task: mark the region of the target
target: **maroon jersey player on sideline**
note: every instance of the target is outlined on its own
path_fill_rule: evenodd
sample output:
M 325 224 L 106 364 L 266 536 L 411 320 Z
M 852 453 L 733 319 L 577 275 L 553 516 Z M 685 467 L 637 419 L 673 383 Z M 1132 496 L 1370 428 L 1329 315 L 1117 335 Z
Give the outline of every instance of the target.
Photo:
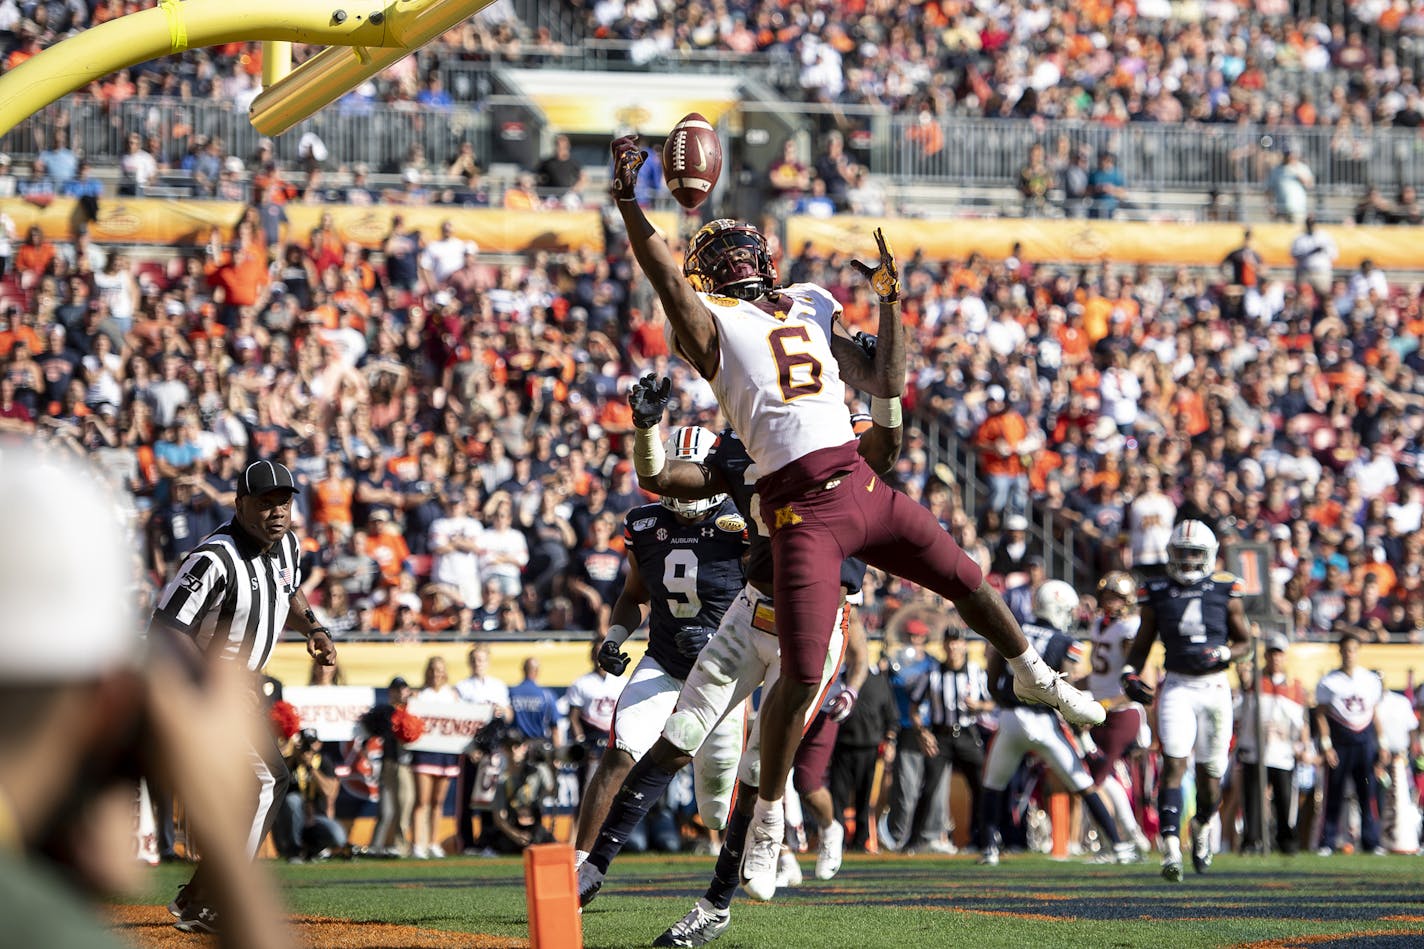
M 1014 617 L 974 564 L 928 511 L 882 482 L 861 459 L 844 405 L 847 382 L 871 395 L 872 416 L 898 416 L 905 381 L 904 336 L 898 313 L 899 278 L 890 249 L 877 229 L 881 259 L 877 267 L 856 263 L 880 296 L 879 343 L 874 357 L 865 355 L 840 323 L 841 307 L 823 287 L 804 283 L 780 288 L 762 235 L 751 226 L 728 220 L 713 221 L 698 232 L 680 264 L 633 198 L 636 176 L 645 156 L 633 135 L 614 140 L 611 193 L 623 218 L 633 252 L 666 310 L 677 351 L 709 381 L 722 409 L 764 474 L 757 484 L 762 520 L 769 524 L 775 568 L 774 598 L 783 677 L 763 702 L 762 781 L 742 869 L 744 886 L 753 898 L 768 899 L 774 894 L 777 858 L 784 829 L 782 798 L 807 708 L 814 699 L 839 596 L 839 562 L 852 555 L 951 599 L 966 622 L 1007 658 L 1020 696 L 1057 708 L 1075 725 L 1102 723 L 1105 709 L 1055 674 L 1030 647 Z

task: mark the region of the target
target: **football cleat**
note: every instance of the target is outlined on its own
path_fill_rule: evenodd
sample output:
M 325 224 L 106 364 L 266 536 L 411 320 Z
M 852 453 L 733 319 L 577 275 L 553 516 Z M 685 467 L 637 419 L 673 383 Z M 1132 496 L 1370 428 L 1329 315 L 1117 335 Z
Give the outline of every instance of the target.
M 989 866 L 998 866 L 1000 862 L 1000 854 L 997 847 L 989 847 L 984 850 L 976 862 L 980 865 Z
M 835 876 L 841 867 L 843 857 L 844 827 L 837 821 L 833 821 L 821 830 L 814 877 L 819 880 L 830 880 Z
M 789 849 L 783 849 L 779 858 L 776 879 L 776 885 L 778 889 L 783 888 L 800 886 L 805 878 L 794 853 Z
M 1116 863 L 1124 865 L 1140 863 L 1144 859 L 1133 841 L 1126 841 L 1113 846 L 1113 855 Z
M 1164 853 L 1161 865 L 1161 874 L 1164 880 L 1175 883 L 1180 882 L 1182 878 L 1182 860 L 1180 842 L 1178 836 L 1167 836 L 1162 839 Z
M 205 934 L 218 934 L 219 930 L 218 926 L 219 918 L 217 911 L 213 907 L 190 904 L 184 911 L 182 915 L 174 925 L 178 930 L 186 933 Z
M 1194 871 L 1198 874 L 1204 874 L 1212 863 L 1213 854 L 1211 836 L 1211 825 L 1209 821 L 1203 824 L 1194 819 L 1191 824 L 1192 848 L 1192 859 Z
M 1072 686 L 1062 674 L 1055 673 L 1045 682 L 1040 683 L 1015 677 L 1014 694 L 1024 701 L 1044 705 L 1058 710 L 1070 724 L 1078 726 L 1095 727 L 1105 722 L 1106 708 L 1089 694 Z
M 579 868 L 577 872 L 577 877 L 580 909 L 591 903 L 603 885 L 605 874 L 597 869 L 586 860 Z
M 705 899 L 699 899 L 690 912 L 656 939 L 652 946 L 659 947 L 690 947 L 704 945 L 718 938 L 730 925 L 730 910 L 716 910 Z
M 750 829 L 741 865 L 742 885 L 748 896 L 759 901 L 768 901 L 775 895 L 778 866 L 784 829 L 784 824 L 778 813 L 776 821 L 754 821 Z
M 191 897 L 189 893 L 190 887 L 189 883 L 180 886 L 175 897 L 167 906 L 168 912 L 175 918 L 181 918 L 186 909 L 191 901 Z

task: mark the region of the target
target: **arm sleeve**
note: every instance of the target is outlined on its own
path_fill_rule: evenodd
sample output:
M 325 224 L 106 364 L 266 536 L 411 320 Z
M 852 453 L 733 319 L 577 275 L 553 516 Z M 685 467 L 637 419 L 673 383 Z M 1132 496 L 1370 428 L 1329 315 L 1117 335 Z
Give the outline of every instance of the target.
M 219 555 L 200 549 L 189 554 L 176 575 L 164 590 L 152 618 L 191 637 L 195 634 L 205 615 L 220 602 L 227 585 L 226 571 Z

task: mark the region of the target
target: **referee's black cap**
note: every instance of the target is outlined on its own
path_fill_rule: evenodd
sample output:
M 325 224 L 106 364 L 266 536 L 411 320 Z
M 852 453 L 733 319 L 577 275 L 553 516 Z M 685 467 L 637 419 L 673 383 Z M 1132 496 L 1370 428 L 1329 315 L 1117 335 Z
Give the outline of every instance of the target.
M 238 481 L 236 492 L 238 497 L 251 495 L 258 496 L 274 491 L 296 492 L 297 488 L 292 474 L 288 468 L 279 463 L 267 461 L 259 461 L 248 466 Z

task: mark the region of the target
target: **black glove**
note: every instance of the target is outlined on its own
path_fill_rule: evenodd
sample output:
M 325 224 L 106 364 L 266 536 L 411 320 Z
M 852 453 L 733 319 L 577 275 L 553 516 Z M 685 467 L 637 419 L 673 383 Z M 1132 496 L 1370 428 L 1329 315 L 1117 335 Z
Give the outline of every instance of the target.
M 1120 680 L 1125 693 L 1129 699 L 1147 706 L 1151 705 L 1155 698 L 1155 690 L 1145 682 L 1137 672 L 1124 672 Z
M 638 148 L 638 135 L 628 135 L 613 140 L 610 147 L 613 159 L 613 167 L 610 179 L 610 193 L 616 202 L 635 202 L 635 187 L 639 171 L 648 154 L 646 150 Z
M 688 659 L 695 659 L 712 637 L 716 630 L 703 626 L 689 625 L 680 627 L 675 636 L 675 644 L 679 653 Z
M 614 676 L 622 676 L 629 664 L 629 656 L 621 651 L 621 647 L 611 641 L 606 641 L 600 646 L 597 656 L 597 663 L 601 669 Z
M 635 383 L 629 391 L 628 401 L 635 426 L 640 429 L 649 429 L 659 424 L 671 400 L 671 377 L 663 377 L 660 381 L 655 373 L 650 372 Z
M 1198 647 L 1188 658 L 1190 663 L 1194 668 L 1196 674 L 1205 674 L 1226 669 L 1230 664 L 1231 660 L 1229 647 L 1219 645 Z
M 851 340 L 860 347 L 868 359 L 874 360 L 878 345 L 878 336 L 861 331 L 857 331 Z

